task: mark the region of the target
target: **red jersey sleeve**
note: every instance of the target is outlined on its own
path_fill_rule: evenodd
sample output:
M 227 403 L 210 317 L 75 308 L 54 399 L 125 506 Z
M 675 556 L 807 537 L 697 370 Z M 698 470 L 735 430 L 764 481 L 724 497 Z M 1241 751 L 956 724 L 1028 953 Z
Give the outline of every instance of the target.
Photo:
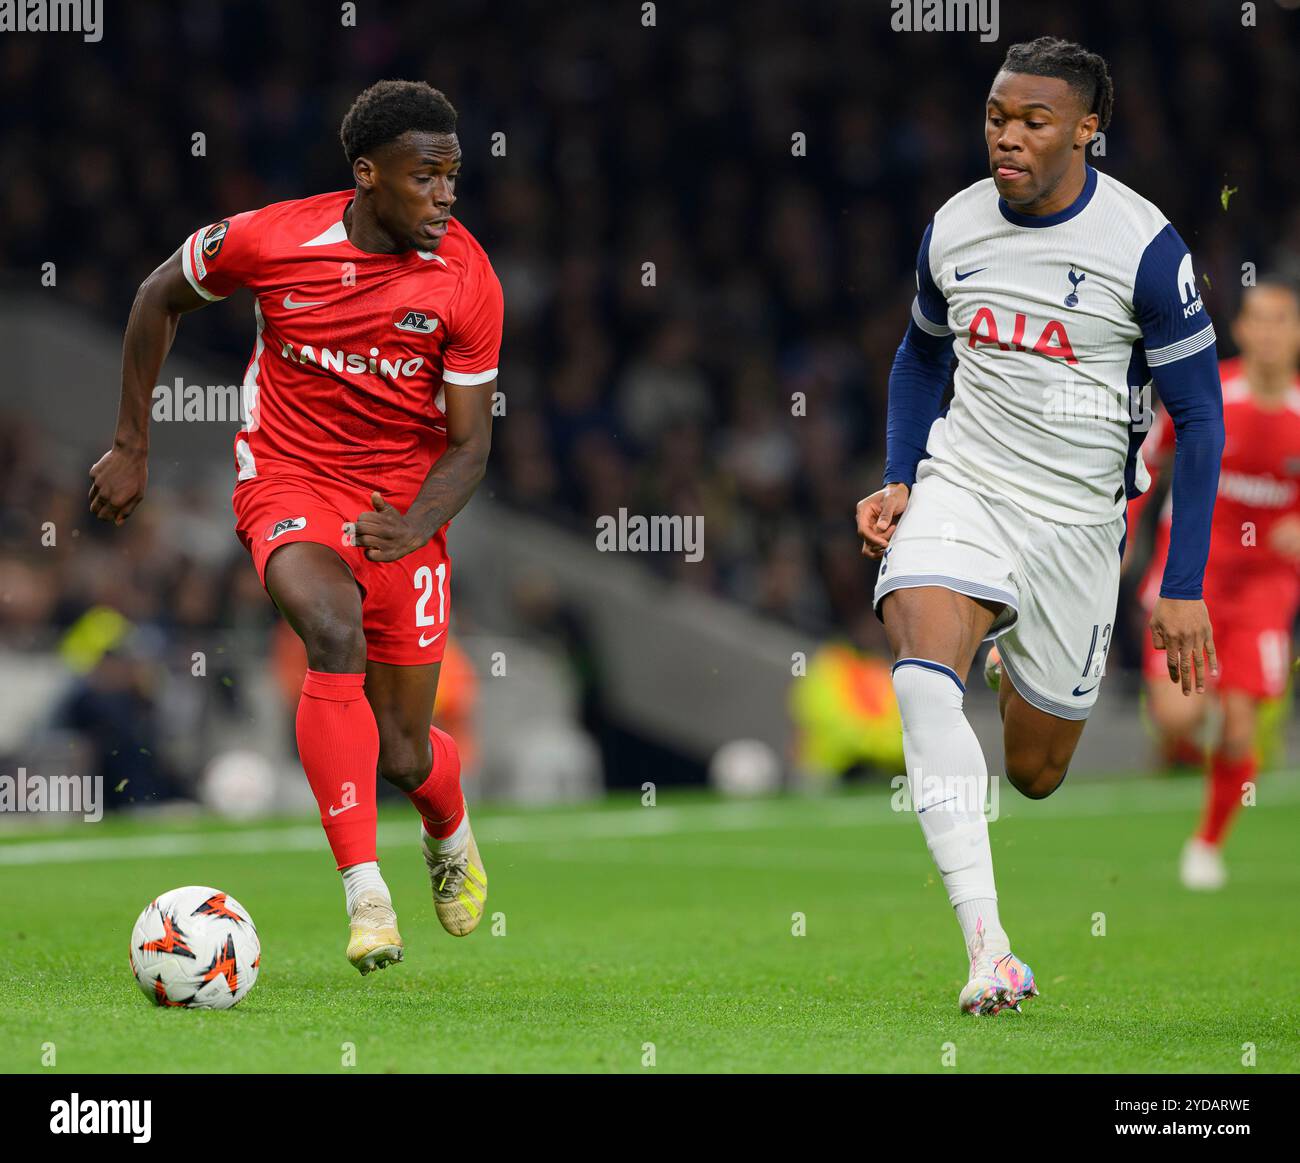
M 448 337 L 443 350 L 443 380 L 451 385 L 474 386 L 488 382 L 496 378 L 503 325 L 503 292 L 498 278 L 485 258 L 474 266 L 463 285 L 451 320 L 448 325 Z
M 188 282 L 204 298 L 210 301 L 222 300 L 239 287 L 250 285 L 258 262 L 261 242 L 260 211 L 248 211 L 201 228 L 188 238 L 182 250 L 182 266 Z

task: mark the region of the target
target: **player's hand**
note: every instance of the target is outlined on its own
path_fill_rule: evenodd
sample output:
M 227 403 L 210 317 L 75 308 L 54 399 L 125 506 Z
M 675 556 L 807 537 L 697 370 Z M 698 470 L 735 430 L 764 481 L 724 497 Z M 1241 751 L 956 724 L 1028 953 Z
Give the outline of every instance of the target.
M 394 561 L 424 546 L 430 540 L 416 522 L 386 502 L 378 492 L 372 492 L 373 511 L 362 512 L 355 523 L 355 544 L 363 549 L 368 560 L 379 562 Z
M 142 500 L 146 488 L 148 475 L 146 451 L 131 450 L 116 445 L 92 466 L 90 473 L 92 480 L 89 497 L 91 511 L 98 519 L 122 525 Z
M 1300 517 L 1289 515 L 1277 521 L 1269 535 L 1269 545 L 1279 555 L 1293 561 L 1300 561 Z
M 901 483 L 889 483 L 882 489 L 859 501 L 856 511 L 858 532 L 863 541 L 862 553 L 870 559 L 880 559 L 887 548 L 900 518 L 907 506 L 910 495 L 910 487 Z
M 1207 662 L 1210 675 L 1218 677 L 1218 669 L 1208 610 L 1203 600 L 1179 600 L 1160 597 L 1157 601 L 1149 625 L 1153 647 L 1166 652 L 1168 671 L 1171 681 L 1181 684 L 1184 695 L 1190 695 L 1194 684 L 1197 693 L 1204 693 Z

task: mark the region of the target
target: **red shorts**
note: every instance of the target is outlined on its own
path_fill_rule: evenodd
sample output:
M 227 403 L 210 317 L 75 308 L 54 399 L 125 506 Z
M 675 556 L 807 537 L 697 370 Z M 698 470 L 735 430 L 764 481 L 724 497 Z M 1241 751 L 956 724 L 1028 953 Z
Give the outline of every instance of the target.
M 249 553 L 264 586 L 267 561 L 279 547 L 297 542 L 311 542 L 332 548 L 349 567 L 362 593 L 363 627 L 369 661 L 396 665 L 423 665 L 441 662 L 445 648 L 450 612 L 450 560 L 446 552 L 445 527 L 425 546 L 393 562 L 371 562 L 362 549 L 350 544 L 343 528 L 372 507 L 369 490 L 357 490 L 319 478 L 271 476 L 253 478 L 239 484 L 232 497 L 237 535 Z
M 1216 686 L 1219 691 L 1239 691 L 1260 699 L 1270 699 L 1280 696 L 1285 690 L 1290 664 L 1291 637 L 1289 630 L 1241 626 L 1214 622 L 1214 644 L 1220 674 Z M 1166 652 L 1150 649 L 1148 638 L 1144 669 L 1147 679 L 1154 681 L 1169 681 Z
M 1219 669 L 1218 690 L 1242 692 L 1260 699 L 1271 699 L 1284 694 L 1292 661 L 1291 629 L 1295 613 L 1291 600 L 1291 585 L 1281 586 L 1267 575 L 1237 575 L 1233 581 L 1231 594 L 1223 594 L 1207 583 L 1205 597 L 1212 623 L 1215 651 Z M 1147 633 L 1143 673 L 1150 680 L 1169 681 L 1166 652 L 1153 650 Z

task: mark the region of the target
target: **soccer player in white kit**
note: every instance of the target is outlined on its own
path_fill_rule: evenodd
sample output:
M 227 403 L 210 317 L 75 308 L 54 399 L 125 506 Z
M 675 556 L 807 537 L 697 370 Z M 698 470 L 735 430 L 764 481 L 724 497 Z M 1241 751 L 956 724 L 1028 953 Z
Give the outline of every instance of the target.
M 1188 248 L 1155 205 L 1087 164 L 1086 146 L 1109 121 L 1114 96 L 1106 62 L 1074 43 L 1044 38 L 1011 47 L 987 98 L 985 130 L 991 176 L 958 193 L 938 211 L 920 243 L 913 317 L 890 374 L 885 487 L 858 504 L 857 523 L 866 556 L 881 559 L 874 599 L 896 659 L 892 677 L 901 712 L 912 803 L 965 937 L 971 976 L 959 1000 L 965 1012 L 993 1014 L 1037 993 L 1032 970 L 1013 955 L 999 916 L 984 805 L 988 780 L 985 758 L 962 709 L 967 675 L 981 641 L 996 639 L 1004 679 L 998 682 L 1007 778 L 1028 798 L 1044 798 L 1060 786 L 1097 693 L 1114 625 L 1127 502 L 1150 484 L 1138 450 L 1148 425 L 1147 386 L 1153 382 L 1175 425 L 1174 519 L 1168 565 L 1150 623 L 1153 644 L 1166 652 L 1170 678 L 1186 692 L 1204 690 L 1206 667 L 1216 673 L 1210 622 L 1201 589 L 1223 442 L 1222 402 L 1213 329 L 1198 293 Z M 953 401 L 939 413 L 954 354 Z

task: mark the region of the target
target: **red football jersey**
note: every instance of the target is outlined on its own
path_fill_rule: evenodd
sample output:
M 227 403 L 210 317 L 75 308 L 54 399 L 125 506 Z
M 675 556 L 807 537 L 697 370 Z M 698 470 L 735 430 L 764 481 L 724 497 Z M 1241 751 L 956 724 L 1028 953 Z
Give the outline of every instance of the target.
M 1269 542 L 1273 527 L 1283 515 L 1300 513 L 1300 375 L 1279 408 L 1265 411 L 1252 397 L 1238 359 L 1221 362 L 1220 373 L 1223 387 L 1225 439 L 1206 576 L 1206 594 L 1230 595 L 1234 578 L 1244 573 L 1277 577 L 1277 604 L 1293 611 L 1300 594 L 1300 576 L 1296 563 L 1275 553 Z M 1167 498 L 1157 531 L 1152 561 L 1143 588 L 1143 597 L 1149 606 L 1157 595 L 1167 553 L 1172 513 L 1171 498 Z M 1143 454 L 1150 461 L 1171 465 L 1175 446 L 1174 427 L 1167 414 L 1161 411 Z M 1130 506 L 1130 527 L 1140 518 L 1139 501 Z
M 234 440 L 238 480 L 285 474 L 329 477 L 367 492 L 374 488 L 399 509 L 407 507 L 446 446 L 443 384 L 478 385 L 496 378 L 504 304 L 500 284 L 482 247 L 454 217 L 437 252 L 365 253 L 349 242 L 342 218 L 356 191 L 348 190 L 270 205 L 205 227 L 188 238 L 182 253 L 184 273 L 199 295 L 217 301 L 244 285 L 256 294 L 256 343 L 242 383 L 245 426 Z

